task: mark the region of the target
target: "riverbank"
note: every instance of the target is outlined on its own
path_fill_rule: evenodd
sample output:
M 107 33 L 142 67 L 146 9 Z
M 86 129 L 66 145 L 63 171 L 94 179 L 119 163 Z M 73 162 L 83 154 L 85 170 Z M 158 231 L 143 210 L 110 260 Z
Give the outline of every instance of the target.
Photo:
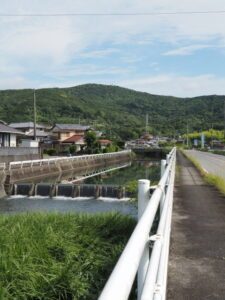
M 133 218 L 115 213 L 93 215 L 80 215 L 72 213 L 67 214 L 45 213 L 30 213 L 28 214 L 8 215 L 0 216 L 1 235 L 0 238 L 0 250 L 1 254 L 0 265 L 0 299 L 41 299 L 45 300 L 60 299 L 66 299 L 93 300 L 97 298 L 109 275 L 135 226 L 136 222 Z

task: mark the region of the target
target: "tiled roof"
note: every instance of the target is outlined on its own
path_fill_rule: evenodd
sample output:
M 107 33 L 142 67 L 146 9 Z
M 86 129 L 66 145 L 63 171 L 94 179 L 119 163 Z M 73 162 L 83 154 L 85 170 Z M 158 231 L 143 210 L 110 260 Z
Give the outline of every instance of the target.
M 9 126 L 4 123 L 4 124 L 0 122 L 0 132 L 3 133 L 11 133 L 18 134 L 22 134 L 24 133 L 20 131 Z
M 39 137 L 47 137 L 49 134 L 46 132 L 40 130 L 36 130 L 36 136 Z M 29 136 L 34 136 L 34 131 L 33 130 L 31 131 L 26 135 Z
M 12 127 L 15 128 L 32 128 L 34 127 L 34 123 L 32 122 L 20 122 L 16 123 L 12 123 L 8 125 Z M 37 125 L 36 123 L 36 128 L 44 128 L 46 127 L 38 124 Z
M 98 141 L 102 144 L 111 144 L 112 142 L 112 141 L 105 139 L 101 139 Z
M 79 135 L 74 135 L 62 141 L 64 143 L 65 142 L 66 143 L 70 143 L 68 142 L 72 143 L 70 142 L 77 143 L 78 141 L 82 141 L 82 145 L 84 143 L 83 136 Z
M 54 129 L 53 127 L 53 132 L 55 132 L 59 130 L 85 130 L 83 131 L 88 130 L 92 128 L 89 126 L 85 126 L 77 124 L 55 124 Z

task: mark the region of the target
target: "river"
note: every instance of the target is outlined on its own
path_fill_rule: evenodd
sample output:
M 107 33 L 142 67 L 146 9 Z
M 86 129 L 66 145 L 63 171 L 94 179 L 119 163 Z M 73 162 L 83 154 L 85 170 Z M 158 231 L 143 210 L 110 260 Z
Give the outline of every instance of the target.
M 127 199 L 122 199 L 102 198 L 98 199 L 90 198 L 79 198 L 57 197 L 50 198 L 33 196 L 34 197 L 26 197 L 17 195 L 0 200 L 0 214 L 9 213 L 35 212 L 39 211 L 56 212 L 72 212 L 93 214 L 114 211 L 118 211 L 123 214 L 129 214 L 136 218 L 137 216 L 137 209 L 136 205 L 128 202 Z M 160 171 L 160 165 L 158 160 L 150 160 L 146 161 L 134 161 L 128 166 L 103 173 L 99 175 L 86 178 L 80 178 L 84 184 L 107 184 L 126 185 L 130 182 L 140 179 L 148 179 L 154 182 L 159 181 Z M 66 177 L 59 177 L 58 175 L 57 179 L 52 177 L 45 178 L 44 183 L 60 182 L 64 182 Z M 67 179 L 71 181 L 71 178 Z M 43 180 L 39 181 L 43 183 Z

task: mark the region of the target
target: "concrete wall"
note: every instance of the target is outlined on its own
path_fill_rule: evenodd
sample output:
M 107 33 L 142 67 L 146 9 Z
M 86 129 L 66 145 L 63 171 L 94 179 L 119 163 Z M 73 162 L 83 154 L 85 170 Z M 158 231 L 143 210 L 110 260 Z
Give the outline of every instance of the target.
M 4 198 L 2 197 L 6 196 L 6 194 L 5 190 L 4 185 L 6 178 L 6 174 L 4 170 L 0 170 L 0 198 Z
M 20 147 L 0 147 L 0 162 L 3 162 L 8 163 L 14 161 L 19 161 L 36 159 L 40 159 L 39 148 Z
M 75 157 L 66 159 L 51 161 L 51 163 L 45 162 L 41 163 L 34 163 L 33 165 L 29 164 L 25 165 L 21 168 L 21 165 L 13 165 L 9 171 L 10 181 L 11 184 L 19 181 L 23 181 L 28 180 L 29 182 L 33 179 L 31 178 L 51 176 L 53 174 L 58 174 L 66 172 L 74 171 L 74 170 L 78 171 L 83 169 L 101 167 L 107 167 L 115 164 L 129 161 L 130 157 L 129 153 L 121 152 L 117 152 L 119 153 L 110 157 L 106 155 L 102 156 L 94 156 L 86 158 L 82 157 L 78 159 Z
M 10 147 L 16 147 L 16 134 L 11 134 L 10 137 Z

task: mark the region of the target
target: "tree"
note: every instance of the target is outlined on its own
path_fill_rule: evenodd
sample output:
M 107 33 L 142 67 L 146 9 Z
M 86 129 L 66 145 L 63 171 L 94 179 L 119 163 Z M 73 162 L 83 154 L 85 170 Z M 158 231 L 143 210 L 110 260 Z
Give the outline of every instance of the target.
M 90 132 L 87 132 L 84 139 L 86 143 L 87 146 L 86 151 L 87 153 L 91 153 L 91 154 L 95 153 L 99 151 L 99 144 L 96 137 L 96 133 L 92 131 L 88 131 Z

